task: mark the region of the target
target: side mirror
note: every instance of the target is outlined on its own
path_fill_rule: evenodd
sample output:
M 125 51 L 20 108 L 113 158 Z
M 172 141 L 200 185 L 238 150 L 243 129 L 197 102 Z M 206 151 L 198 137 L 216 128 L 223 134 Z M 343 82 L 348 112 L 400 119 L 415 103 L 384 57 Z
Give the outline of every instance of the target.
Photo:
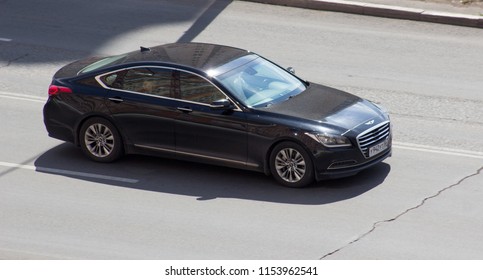
M 233 108 L 231 102 L 227 99 L 222 99 L 214 101 L 210 104 L 212 110 L 228 110 Z
M 292 74 L 295 75 L 295 69 L 292 67 L 288 67 L 286 70 Z

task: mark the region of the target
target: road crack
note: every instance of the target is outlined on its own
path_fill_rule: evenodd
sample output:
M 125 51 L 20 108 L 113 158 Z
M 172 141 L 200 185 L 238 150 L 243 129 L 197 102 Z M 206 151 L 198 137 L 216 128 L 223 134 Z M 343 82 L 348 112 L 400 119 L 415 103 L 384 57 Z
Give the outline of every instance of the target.
M 320 259 L 321 260 L 333 255 L 338 252 L 351 245 L 361 240 L 376 230 L 377 227 L 385 223 L 389 223 L 395 221 L 408 213 L 421 207 L 429 200 L 436 198 L 444 192 L 458 186 L 470 178 L 480 175 L 483 171 L 483 167 L 480 167 L 475 173 L 468 175 L 461 179 L 456 183 L 446 187 L 440 190 L 435 194 L 427 197 L 422 200 L 418 205 L 411 207 L 407 209 L 393 218 L 375 222 L 370 230 L 366 232 L 350 242 L 343 246 L 322 256 Z
M 0 65 L 0 69 L 2 68 L 6 68 L 10 66 L 11 64 L 28 56 L 29 56 L 28 52 L 27 54 L 25 54 L 15 58 L 8 61 L 7 62 L 5 65 L 1 66 Z

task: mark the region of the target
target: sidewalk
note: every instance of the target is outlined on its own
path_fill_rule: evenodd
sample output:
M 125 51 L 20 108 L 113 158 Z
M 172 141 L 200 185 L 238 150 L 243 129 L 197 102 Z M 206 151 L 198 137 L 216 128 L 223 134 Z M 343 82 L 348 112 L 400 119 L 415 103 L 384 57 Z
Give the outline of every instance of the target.
M 460 4 L 457 0 L 455 4 L 447 3 L 450 1 L 434 0 L 428 2 L 415 0 L 365 0 L 357 1 L 335 0 L 243 0 L 246 1 L 287 6 L 311 9 L 332 11 L 374 16 L 421 21 L 464 26 L 480 28 L 483 28 L 483 2 L 474 1 L 477 3 L 466 5 Z

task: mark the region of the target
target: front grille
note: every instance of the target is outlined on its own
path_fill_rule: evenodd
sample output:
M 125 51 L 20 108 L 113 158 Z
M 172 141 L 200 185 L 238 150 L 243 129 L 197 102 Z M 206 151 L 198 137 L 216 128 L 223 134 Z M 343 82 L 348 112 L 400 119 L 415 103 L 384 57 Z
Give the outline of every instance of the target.
M 357 141 L 360 149 L 363 154 L 366 158 L 369 158 L 369 148 L 374 145 L 383 140 L 389 137 L 390 133 L 390 123 L 391 122 L 387 121 L 371 128 L 365 131 L 357 136 Z

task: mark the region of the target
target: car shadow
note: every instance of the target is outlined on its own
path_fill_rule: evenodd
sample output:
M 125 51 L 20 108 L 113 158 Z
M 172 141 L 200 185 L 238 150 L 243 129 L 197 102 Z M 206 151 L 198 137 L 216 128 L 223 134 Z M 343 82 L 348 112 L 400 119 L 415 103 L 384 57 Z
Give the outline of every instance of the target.
M 189 28 L 178 35 L 177 42 L 190 42 L 211 24 L 211 22 L 231 4 L 233 0 L 184 0 L 170 1 L 166 0 L 152 1 L 113 0 L 97 1 L 93 6 L 81 1 L 67 0 L 63 1 L 45 0 L 47 1 L 7 1 L 1 4 L 0 15 L 0 25 L 4 31 L 3 36 L 15 39 L 11 42 L 0 44 L 0 62 L 27 64 L 74 60 L 87 56 L 99 54 L 99 48 L 120 37 L 155 26 L 172 26 L 178 24 L 189 24 Z M 153 41 L 153 45 L 167 43 L 165 34 L 159 34 Z M 39 45 L 35 54 L 30 53 L 32 48 L 30 44 Z M 54 10 L 56 16 L 51 16 Z
M 80 180 L 148 191 L 190 196 L 200 201 L 222 198 L 231 198 L 289 204 L 318 205 L 332 203 L 356 197 L 382 184 L 392 168 L 387 163 L 381 163 L 352 177 L 334 180 L 322 181 L 314 184 L 310 187 L 299 189 L 286 188 L 279 185 L 272 178 L 261 173 L 189 162 L 153 157 L 134 155 L 129 155 L 113 163 L 108 164 L 92 162 L 85 157 L 78 148 L 71 144 L 63 143 L 47 151 L 36 159 L 35 164 L 37 172 L 48 173 L 75 178 Z

